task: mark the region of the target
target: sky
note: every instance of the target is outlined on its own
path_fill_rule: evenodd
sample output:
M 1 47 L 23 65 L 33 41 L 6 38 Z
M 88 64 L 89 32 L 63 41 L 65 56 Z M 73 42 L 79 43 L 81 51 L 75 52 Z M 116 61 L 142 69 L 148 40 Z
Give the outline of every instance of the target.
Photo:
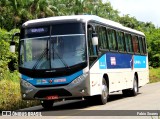
M 160 0 L 103 0 L 105 3 L 105 1 L 109 1 L 110 2 L 112 7 L 120 12 L 120 16 L 122 16 L 128 14 L 129 14 L 130 17 L 134 17 L 139 21 L 148 22 L 152 22 L 156 27 L 160 27 Z

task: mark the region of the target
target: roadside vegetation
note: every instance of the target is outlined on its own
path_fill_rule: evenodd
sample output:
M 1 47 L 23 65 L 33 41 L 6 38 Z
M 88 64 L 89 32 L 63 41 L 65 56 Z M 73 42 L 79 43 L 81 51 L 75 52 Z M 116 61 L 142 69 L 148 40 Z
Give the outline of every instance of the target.
M 160 82 L 160 68 L 151 68 L 149 71 L 150 83 Z
M 39 101 L 25 101 L 21 99 L 20 90 L 20 84 L 19 86 L 20 81 L 18 77 L 17 80 L 1 80 L 0 83 L 0 110 L 15 110 L 24 108 L 40 104 Z M 18 72 L 14 72 L 13 75 L 18 75 Z
M 147 41 L 148 47 L 149 60 L 150 70 L 150 81 L 151 83 L 160 81 L 160 66 L 160 28 L 154 26 L 154 24 L 150 22 L 144 23 L 146 22 L 138 21 L 136 18 L 129 15 L 124 15 L 123 17 L 119 16 L 119 12 L 113 8 L 109 2 L 103 3 L 102 0 L 93 1 L 89 0 L 56 0 L 58 1 L 50 0 L 27 0 L 29 1 L 23 0 L 0 0 L 0 14 L 1 12 L 0 19 L 0 110 L 14 110 L 31 106 L 39 104 L 39 102 L 35 101 L 21 101 L 20 88 L 19 82 L 20 83 L 19 75 L 17 69 L 18 40 L 16 38 L 16 53 L 14 54 L 9 52 L 9 45 L 11 40 L 12 34 L 19 31 L 21 25 L 26 21 L 32 19 L 42 18 L 46 17 L 66 15 L 81 14 L 92 14 L 100 16 L 104 18 L 112 20 L 120 23 L 128 27 L 139 30 L 145 33 Z

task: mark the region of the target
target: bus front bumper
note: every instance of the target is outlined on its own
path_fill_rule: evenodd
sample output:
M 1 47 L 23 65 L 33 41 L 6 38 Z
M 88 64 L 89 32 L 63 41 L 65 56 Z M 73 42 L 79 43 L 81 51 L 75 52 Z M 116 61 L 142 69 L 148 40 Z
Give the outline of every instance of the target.
M 32 85 L 27 82 L 28 84 L 27 85 L 23 82 L 26 82 L 25 80 L 21 79 L 21 91 L 22 99 L 25 100 L 40 100 L 57 99 L 55 100 L 62 99 L 72 98 L 81 97 L 90 96 L 89 82 L 88 78 L 84 78 L 86 79 L 81 80 L 78 82 L 74 80 L 69 84 L 64 86 L 48 87 L 47 86 L 43 87 L 37 87 Z

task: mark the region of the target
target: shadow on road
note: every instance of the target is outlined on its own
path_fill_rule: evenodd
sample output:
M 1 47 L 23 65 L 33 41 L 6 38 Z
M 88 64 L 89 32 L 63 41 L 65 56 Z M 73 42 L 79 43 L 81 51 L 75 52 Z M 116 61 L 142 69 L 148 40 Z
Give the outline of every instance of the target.
M 45 109 L 41 107 L 35 110 L 34 108 L 33 110 L 30 108 L 26 110 L 25 108 L 25 111 L 36 111 L 45 112 L 50 111 L 48 112 L 53 111 L 59 111 L 72 110 L 76 110 L 83 109 L 89 107 L 95 106 L 99 104 L 97 104 L 92 102 L 96 102 L 96 100 L 93 101 L 89 100 L 75 100 L 77 101 L 72 101 L 58 102 L 58 104 L 54 103 L 56 104 L 52 107 L 54 108 L 49 109 Z M 115 101 L 120 100 L 124 98 L 128 98 L 130 97 L 125 97 L 121 94 L 114 94 L 110 95 L 110 96 L 107 103 L 109 103 Z

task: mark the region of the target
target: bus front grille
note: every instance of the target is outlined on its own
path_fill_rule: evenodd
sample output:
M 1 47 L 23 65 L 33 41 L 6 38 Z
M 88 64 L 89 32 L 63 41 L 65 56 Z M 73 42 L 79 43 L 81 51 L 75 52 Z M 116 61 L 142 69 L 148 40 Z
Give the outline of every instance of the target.
M 56 95 L 61 96 L 72 96 L 72 94 L 66 90 L 64 89 L 49 89 L 47 90 L 41 90 L 39 91 L 35 94 L 34 98 L 44 98 L 48 96 Z

